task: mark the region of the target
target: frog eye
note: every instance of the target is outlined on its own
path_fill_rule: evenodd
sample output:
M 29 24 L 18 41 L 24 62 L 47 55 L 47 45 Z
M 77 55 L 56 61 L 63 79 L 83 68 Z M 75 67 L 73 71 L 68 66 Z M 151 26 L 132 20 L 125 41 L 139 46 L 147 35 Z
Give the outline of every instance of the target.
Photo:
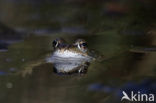
M 87 43 L 82 43 L 81 46 L 87 47 Z
M 52 44 L 53 44 L 53 47 L 57 47 L 57 41 L 55 39 Z

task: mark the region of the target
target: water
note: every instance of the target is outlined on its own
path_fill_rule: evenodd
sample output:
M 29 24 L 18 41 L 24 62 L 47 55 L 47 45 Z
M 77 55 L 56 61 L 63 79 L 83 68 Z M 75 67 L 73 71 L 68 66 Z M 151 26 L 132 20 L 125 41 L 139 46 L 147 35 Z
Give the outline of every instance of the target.
M 79 55 L 72 57 L 60 57 L 53 54 L 53 55 L 46 59 L 46 60 L 48 63 L 52 63 L 53 65 L 54 71 L 57 73 L 69 73 L 76 72 L 81 74 L 82 73 L 86 73 L 87 70 L 90 62 L 93 61 L 91 57 L 87 56 L 86 57 L 81 55 Z
M 38 1 L 31 2 L 27 1 L 19 2 L 15 0 L 17 2 L 8 2 L 13 0 L 8 0 L 4 2 L 0 1 L 1 8 L 0 11 L 1 12 L 0 21 L 1 26 L 0 37 L 0 103 L 52 103 L 108 103 L 121 103 L 120 98 L 121 100 L 123 90 L 128 93 L 132 90 L 135 91 L 139 91 L 143 93 L 155 93 L 156 81 L 156 65 L 155 61 L 156 57 L 155 47 L 156 43 L 155 30 L 154 21 L 153 9 L 155 9 L 153 1 L 149 2 L 143 1 L 132 2 L 119 0 L 121 2 L 97 2 L 69 1 L 55 1 L 51 2 L 48 0 L 46 2 Z M 81 38 L 85 39 L 87 41 L 89 48 L 94 50 L 96 55 L 103 55 L 88 65 L 87 73 L 82 75 L 79 74 L 67 75 L 58 74 L 53 71 L 54 65 L 51 63 L 46 62 L 46 58 L 51 57 L 53 51 L 52 42 L 57 37 L 62 37 L 69 43 L 73 43 L 76 39 Z M 111 5 L 115 5 L 116 9 L 111 8 Z M 127 5 L 130 7 L 125 10 L 123 10 Z

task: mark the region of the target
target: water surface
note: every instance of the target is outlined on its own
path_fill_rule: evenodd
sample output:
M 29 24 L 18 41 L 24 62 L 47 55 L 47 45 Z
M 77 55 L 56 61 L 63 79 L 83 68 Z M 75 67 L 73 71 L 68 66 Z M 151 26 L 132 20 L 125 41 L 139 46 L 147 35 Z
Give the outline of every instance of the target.
M 154 15 L 150 16 L 155 8 L 152 2 L 138 1 L 128 2 L 123 2 L 123 0 L 118 0 L 121 2 L 90 2 L 66 1 L 62 2 L 58 1 L 52 2 L 41 2 L 33 1 L 35 2 L 28 1 L 8 0 L 0 4 L 2 9 L 0 11 L 2 15 L 0 17 L 1 22 L 0 43 L 0 99 L 0 103 L 54 103 L 111 103 L 115 103 L 120 102 L 123 90 L 129 93 L 131 90 L 135 91 L 139 91 L 143 93 L 156 93 L 156 65 L 155 61 L 156 57 L 155 47 L 156 43 L 155 30 L 154 22 Z M 88 68 L 88 72 L 84 75 L 75 74 L 71 75 L 60 75 L 53 72 L 53 64 L 45 62 L 46 58 L 50 57 L 53 51 L 52 46 L 52 41 L 60 36 L 70 43 L 73 43 L 76 39 L 81 38 L 85 39 L 88 43 L 89 49 L 93 49 L 97 55 L 102 55 L 102 57 L 91 63 Z M 116 9 L 111 8 L 111 5 L 115 5 Z

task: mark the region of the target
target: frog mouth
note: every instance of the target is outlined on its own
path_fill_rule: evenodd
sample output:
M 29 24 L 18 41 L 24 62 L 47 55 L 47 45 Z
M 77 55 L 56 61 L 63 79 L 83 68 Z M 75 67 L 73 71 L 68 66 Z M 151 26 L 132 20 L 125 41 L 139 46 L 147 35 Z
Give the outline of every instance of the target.
M 70 59 L 70 57 L 77 58 L 83 56 L 83 54 L 72 51 L 67 50 L 63 51 L 59 50 L 53 53 L 54 57 L 55 56 L 67 58 L 69 57 Z
M 49 63 L 52 63 L 53 64 L 53 68 L 55 73 L 72 73 L 70 74 L 77 73 L 86 73 L 87 69 L 89 65 L 85 65 L 91 62 L 93 60 L 92 57 L 91 57 L 87 55 L 86 56 L 78 53 L 75 53 L 71 51 L 65 50 L 67 51 L 62 52 L 60 51 L 54 52 L 52 56 L 46 59 L 48 60 L 45 60 Z

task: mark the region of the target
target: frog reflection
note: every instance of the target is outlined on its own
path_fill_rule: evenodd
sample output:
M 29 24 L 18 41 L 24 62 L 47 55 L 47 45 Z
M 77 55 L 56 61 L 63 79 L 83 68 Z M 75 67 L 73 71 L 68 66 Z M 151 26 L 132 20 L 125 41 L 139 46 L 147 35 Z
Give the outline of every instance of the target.
M 52 62 L 54 66 L 54 72 L 59 73 L 68 73 L 66 74 L 73 73 L 86 73 L 90 62 L 94 59 L 93 57 L 89 55 L 89 50 L 88 52 L 87 44 L 85 40 L 81 39 L 76 40 L 73 44 L 67 44 L 63 39 L 59 38 L 58 38 L 53 41 L 53 46 L 54 50 L 53 53 L 51 57 L 47 59 L 48 62 Z

